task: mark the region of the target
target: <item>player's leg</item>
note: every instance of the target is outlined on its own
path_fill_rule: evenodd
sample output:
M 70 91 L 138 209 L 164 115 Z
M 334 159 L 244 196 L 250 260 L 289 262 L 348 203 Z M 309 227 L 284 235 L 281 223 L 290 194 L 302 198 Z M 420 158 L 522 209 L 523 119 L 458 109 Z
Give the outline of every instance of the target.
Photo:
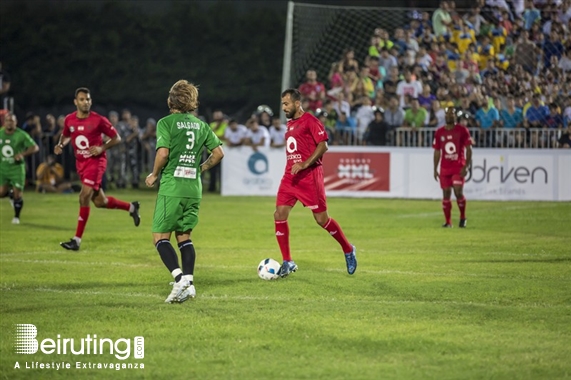
M 441 187 L 443 192 L 442 207 L 445 218 L 445 223 L 441 226 L 445 228 L 452 228 L 451 217 L 451 211 L 452 205 L 451 201 L 452 185 L 452 176 L 449 176 L 440 174 L 439 178 Z
M 14 217 L 12 220 L 13 224 L 20 224 L 20 215 L 24 205 L 23 195 L 23 191 L 25 183 L 25 178 L 26 174 L 24 165 L 17 165 L 8 172 L 6 177 L 8 182 L 8 185 L 12 187 L 11 199 L 14 210 Z
M 106 168 L 106 163 L 102 161 L 93 174 L 95 177 L 94 181 L 99 192 L 93 199 L 95 206 L 99 208 L 116 209 L 127 211 L 133 219 L 135 226 L 139 226 L 140 220 L 139 209 L 140 205 L 138 201 L 134 201 L 129 203 L 110 196 L 106 196 L 100 187 Z
M 467 224 L 467 220 L 465 210 L 466 212 L 466 206 L 467 202 L 465 197 L 463 193 L 464 178 L 459 175 L 453 176 L 453 186 L 454 192 L 456 199 L 460 212 L 460 217 L 459 228 L 465 228 Z
M 200 200 L 187 198 L 181 200 L 183 212 L 178 224 L 175 234 L 177 241 L 179 250 L 181 254 L 182 271 L 183 273 L 182 280 L 187 281 L 189 286 L 181 294 L 178 298 L 178 302 L 181 303 L 196 296 L 196 291 L 194 285 L 194 271 L 196 256 L 194 245 L 190 238 L 191 232 L 196 226 L 198 222 L 198 213 L 200 205 Z
M 23 186 L 18 188 L 15 184 L 12 189 L 13 189 L 13 201 L 14 213 L 14 217 L 12 221 L 13 224 L 20 224 L 20 214 L 22 210 L 24 205 L 23 194 Z
M 79 195 L 79 215 L 77 223 L 76 232 L 73 238 L 72 238 L 67 242 L 60 242 L 60 245 L 64 248 L 70 250 L 79 250 L 82 238 L 90 213 L 90 201 L 94 195 L 95 191 L 94 188 L 83 183 Z
M 291 273 L 297 271 L 298 267 L 296 263 L 292 260 L 291 255 L 289 239 L 289 230 L 288 217 L 294 205 L 282 204 L 278 204 L 286 202 L 295 204 L 295 199 L 287 201 L 282 200 L 286 197 L 278 192 L 278 199 L 274 215 L 275 234 L 282 257 L 282 266 L 279 273 L 281 277 L 285 277 Z

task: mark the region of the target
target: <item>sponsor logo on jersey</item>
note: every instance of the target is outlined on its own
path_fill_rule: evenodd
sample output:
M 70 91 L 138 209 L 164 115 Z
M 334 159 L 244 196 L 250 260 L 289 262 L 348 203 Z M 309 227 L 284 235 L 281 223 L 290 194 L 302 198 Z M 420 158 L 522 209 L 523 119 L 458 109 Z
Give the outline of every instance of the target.
M 84 126 L 78 126 L 78 131 L 83 131 L 84 130 Z

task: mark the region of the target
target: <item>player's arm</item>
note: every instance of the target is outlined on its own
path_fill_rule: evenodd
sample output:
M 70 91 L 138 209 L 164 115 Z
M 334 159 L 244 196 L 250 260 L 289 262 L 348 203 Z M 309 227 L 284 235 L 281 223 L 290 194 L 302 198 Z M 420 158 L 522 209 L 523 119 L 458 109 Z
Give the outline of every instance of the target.
M 223 150 L 221 146 L 216 146 L 218 147 L 214 148 L 209 156 L 200 166 L 201 172 L 204 172 L 208 170 L 216 165 L 221 161 L 224 156 L 224 154 Z
M 440 149 L 434 149 L 433 161 L 434 167 L 434 177 L 437 182 L 439 178 L 438 166 L 440 161 L 441 156 L 441 152 Z
M 328 149 L 328 145 L 326 140 L 319 142 L 311 156 L 303 162 L 294 164 L 291 170 L 291 174 L 296 174 L 302 170 L 306 169 L 312 165 L 319 159 L 323 156 L 323 155 Z
M 471 166 L 472 160 L 472 147 L 471 145 L 467 145 L 466 148 L 466 163 L 462 169 L 461 172 L 461 176 L 464 177 L 467 175 L 468 170 Z
M 23 159 L 25 157 L 33 154 L 39 151 L 39 147 L 38 145 L 34 143 L 34 145 L 28 147 L 27 149 L 20 153 L 15 155 L 14 158 L 14 160 L 19 161 Z
M 95 146 L 89 147 L 90 152 L 93 156 L 97 156 L 116 145 L 117 145 L 121 142 L 121 138 L 119 134 L 116 134 L 115 136 L 111 138 L 104 142 L 105 143 L 101 146 Z
M 165 147 L 161 147 L 157 149 L 152 173 L 151 173 L 146 177 L 145 182 L 148 187 L 152 187 L 156 181 L 161 171 L 168 162 L 169 155 L 170 153 L 170 149 Z
M 69 136 L 64 136 L 63 132 L 62 134 L 60 134 L 59 140 L 57 144 L 54 148 L 54 152 L 56 155 L 60 155 L 63 151 L 63 148 L 67 145 L 68 145 L 71 139 L 71 137 Z

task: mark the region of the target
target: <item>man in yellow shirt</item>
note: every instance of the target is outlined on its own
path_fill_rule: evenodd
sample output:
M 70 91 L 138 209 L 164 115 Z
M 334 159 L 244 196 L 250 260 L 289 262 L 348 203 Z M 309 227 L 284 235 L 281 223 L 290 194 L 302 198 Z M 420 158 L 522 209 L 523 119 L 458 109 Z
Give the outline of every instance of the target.
M 49 193 L 62 193 L 67 191 L 71 191 L 71 183 L 63 181 L 64 171 L 63 166 L 56 162 L 54 155 L 48 155 L 45 162 L 41 163 L 36 170 L 36 175 L 37 179 L 36 184 L 36 188 L 38 192 Z

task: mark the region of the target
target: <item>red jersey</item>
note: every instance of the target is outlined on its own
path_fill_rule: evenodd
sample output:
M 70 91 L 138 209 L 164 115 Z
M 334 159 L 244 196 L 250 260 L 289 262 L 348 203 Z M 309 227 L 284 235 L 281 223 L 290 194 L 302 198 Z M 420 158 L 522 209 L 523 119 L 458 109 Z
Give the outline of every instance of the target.
M 433 149 L 441 151 L 440 170 L 440 175 L 451 175 L 458 174 L 466 163 L 465 148 L 471 144 L 471 138 L 468 129 L 462 125 L 456 124 L 453 129 L 448 130 L 443 126 L 437 129 L 434 136 L 433 145 Z
M 94 146 L 103 146 L 102 133 L 110 138 L 114 138 L 117 134 L 117 132 L 108 119 L 91 110 L 87 118 L 77 118 L 77 111 L 66 116 L 64 124 L 64 128 L 62 133 L 64 137 L 70 137 L 76 160 L 78 164 L 88 161 L 92 156 L 89 151 L 89 147 Z M 96 158 L 106 159 L 106 154 L 104 152 Z
M 312 114 L 305 112 L 302 116 L 296 119 L 292 119 L 287 122 L 287 127 L 285 136 L 286 142 L 286 161 L 285 174 L 291 173 L 291 169 L 294 164 L 302 162 L 308 159 L 314 152 L 319 143 L 328 140 L 328 136 L 322 123 Z M 320 157 L 313 165 L 314 167 L 323 165 Z
M 322 107 L 322 100 L 319 99 L 319 94 L 325 92 L 325 88 L 324 84 L 320 82 L 310 83 L 305 82 L 299 88 L 300 92 L 304 98 L 308 98 L 309 102 L 309 109 L 313 111 L 317 109 Z

